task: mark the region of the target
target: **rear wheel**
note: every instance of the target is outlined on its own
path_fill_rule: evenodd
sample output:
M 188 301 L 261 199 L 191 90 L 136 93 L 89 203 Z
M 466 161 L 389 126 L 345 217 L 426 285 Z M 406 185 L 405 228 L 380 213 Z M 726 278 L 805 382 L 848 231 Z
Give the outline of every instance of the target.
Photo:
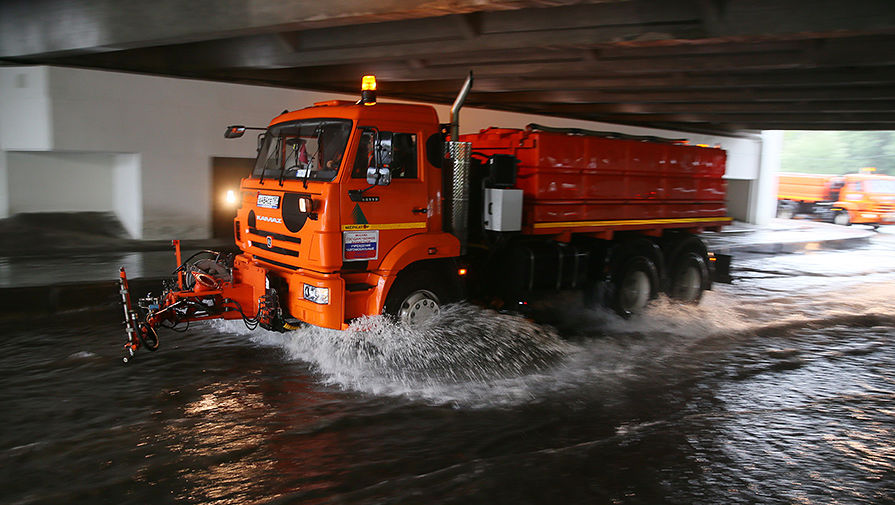
M 687 303 L 698 303 L 703 294 L 708 276 L 708 270 L 705 260 L 697 252 L 688 252 L 678 259 L 672 270 L 671 287 L 669 294 L 673 299 Z
M 386 300 L 383 312 L 390 315 L 398 321 L 410 326 L 419 326 L 436 317 L 440 312 L 441 308 L 448 300 L 448 293 L 437 276 L 428 271 L 410 273 L 397 279 L 390 290 Z
M 779 201 L 777 206 L 777 210 L 776 217 L 782 219 L 792 219 L 795 215 L 795 210 L 793 205 L 789 202 Z
M 657 270 L 653 262 L 645 256 L 635 256 L 626 261 L 614 279 L 615 288 L 614 301 L 614 310 L 625 318 L 638 314 L 644 310 L 650 300 L 655 297 L 658 280 Z

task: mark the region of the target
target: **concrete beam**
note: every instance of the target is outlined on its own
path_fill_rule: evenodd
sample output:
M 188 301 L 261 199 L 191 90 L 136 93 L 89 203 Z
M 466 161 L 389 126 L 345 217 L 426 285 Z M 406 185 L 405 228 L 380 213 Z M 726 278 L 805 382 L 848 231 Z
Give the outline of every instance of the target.
M 431 0 L 424 2 L 409 0 L 335 0 L 304 2 L 289 0 L 193 0 L 186 2 L 179 0 L 155 0 L 151 2 L 124 2 L 117 0 L 45 0 L 36 5 L 32 0 L 8 0 L 0 3 L 0 57 L 19 58 L 65 54 L 99 52 L 218 39 L 229 37 L 396 20 L 409 19 L 496 10 L 508 10 L 540 6 L 542 2 L 535 0 Z M 550 5 L 589 3 L 576 0 L 551 0 Z

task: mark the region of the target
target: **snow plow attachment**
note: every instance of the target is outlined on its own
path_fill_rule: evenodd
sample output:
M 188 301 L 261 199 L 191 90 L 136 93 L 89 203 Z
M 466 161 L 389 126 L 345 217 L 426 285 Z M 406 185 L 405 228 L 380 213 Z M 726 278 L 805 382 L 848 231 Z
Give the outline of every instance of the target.
M 129 363 L 141 347 L 153 352 L 160 347 L 159 329 L 168 329 L 181 332 L 186 331 L 191 322 L 212 319 L 242 320 L 249 329 L 254 329 L 258 326 L 277 331 L 284 331 L 287 327 L 283 320 L 276 290 L 267 286 L 265 269 L 249 263 L 244 257 L 236 257 L 232 254 L 206 250 L 197 253 L 181 263 L 180 241 L 174 240 L 173 244 L 179 266 L 172 273 L 173 279 L 164 283 L 160 296 L 148 295 L 135 301 L 129 288 L 127 276 L 123 266 L 120 270 L 119 280 L 121 299 L 125 318 L 126 340 L 122 359 L 124 363 Z

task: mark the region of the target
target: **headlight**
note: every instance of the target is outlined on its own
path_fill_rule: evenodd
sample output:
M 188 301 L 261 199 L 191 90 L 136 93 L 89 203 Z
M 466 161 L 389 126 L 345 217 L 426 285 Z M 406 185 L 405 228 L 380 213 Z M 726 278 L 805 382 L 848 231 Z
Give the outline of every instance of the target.
M 303 284 L 303 297 L 307 300 L 319 304 L 329 304 L 329 288 L 323 288 L 307 284 Z
M 298 202 L 298 206 L 299 212 L 306 213 L 312 212 L 314 208 L 314 202 L 311 198 L 307 197 L 299 197 Z

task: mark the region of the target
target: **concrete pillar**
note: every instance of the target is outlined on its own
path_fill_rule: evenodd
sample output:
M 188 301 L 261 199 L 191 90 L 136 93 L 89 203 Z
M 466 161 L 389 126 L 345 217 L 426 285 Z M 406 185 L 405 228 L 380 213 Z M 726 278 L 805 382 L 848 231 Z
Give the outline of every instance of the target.
M 139 154 L 116 154 L 113 160 L 113 199 L 114 211 L 122 224 L 133 239 L 143 239 L 143 198 L 141 184 L 141 162 Z
M 752 188 L 750 192 L 749 211 L 749 222 L 760 225 L 768 223 L 776 214 L 777 173 L 780 171 L 783 140 L 783 130 L 768 130 L 762 132 L 759 169 L 756 180 L 752 184 Z
M 8 170 L 6 160 L 6 151 L 0 149 L 0 220 L 9 217 L 9 202 L 8 179 Z

